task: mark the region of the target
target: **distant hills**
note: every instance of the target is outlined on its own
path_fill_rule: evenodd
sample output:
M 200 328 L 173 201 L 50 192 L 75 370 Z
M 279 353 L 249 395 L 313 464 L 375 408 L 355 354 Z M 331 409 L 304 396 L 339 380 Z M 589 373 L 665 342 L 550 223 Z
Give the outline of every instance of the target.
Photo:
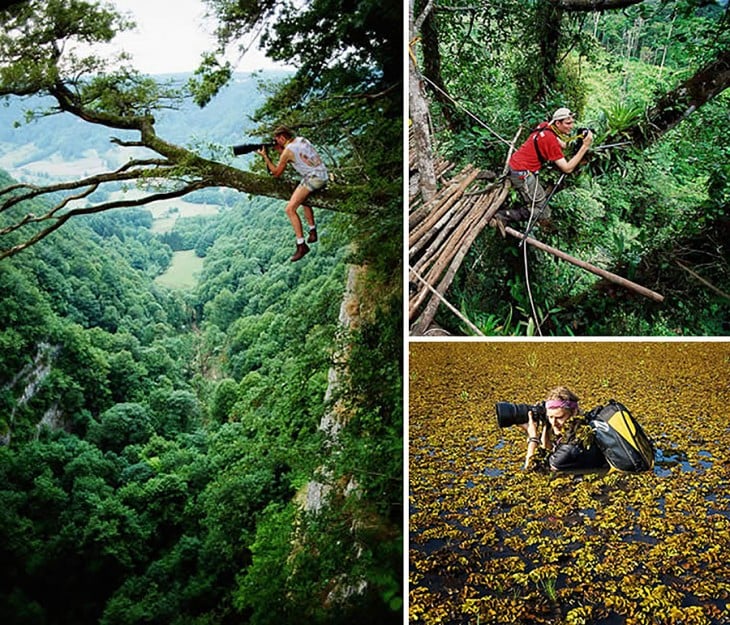
M 84 122 L 68 114 L 53 115 L 30 123 L 25 123 L 25 112 L 29 110 L 47 108 L 53 103 L 50 98 L 31 97 L 23 99 L 15 98 L 0 106 L 0 167 L 20 181 L 44 180 L 73 175 L 90 174 L 117 167 L 135 155 L 135 150 L 110 144 L 110 136 L 134 139 L 136 133 L 118 131 Z M 156 114 L 158 134 L 169 141 L 190 147 L 205 156 L 212 156 L 220 160 L 229 156 L 226 147 L 255 137 L 251 134 L 253 127 L 250 117 L 264 101 L 266 96 L 260 89 L 260 83 L 286 77 L 288 73 L 280 71 L 269 71 L 253 75 L 249 73 L 236 74 L 233 79 L 208 106 L 202 109 L 189 100 L 178 110 L 163 111 Z M 156 76 L 161 80 L 169 80 L 182 84 L 189 79 L 190 73 Z

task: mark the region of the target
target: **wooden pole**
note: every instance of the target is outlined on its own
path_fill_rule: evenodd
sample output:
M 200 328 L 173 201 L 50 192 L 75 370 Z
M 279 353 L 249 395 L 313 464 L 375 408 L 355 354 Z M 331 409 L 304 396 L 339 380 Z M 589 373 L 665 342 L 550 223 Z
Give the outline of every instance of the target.
M 484 336 L 477 326 L 476 326 L 457 309 L 451 304 L 435 289 L 418 274 L 413 268 L 409 267 L 409 273 L 415 277 L 420 282 L 430 291 L 461 320 L 470 327 L 475 334 L 479 336 Z
M 456 185 L 448 188 L 446 201 L 441 204 L 431 213 L 428 216 L 419 226 L 409 233 L 409 248 L 417 241 L 437 223 L 444 215 L 461 197 L 465 189 L 479 175 L 479 170 L 475 169 L 471 169 Z
M 489 207 L 483 217 L 466 235 L 460 242 L 457 254 L 453 256 L 449 267 L 436 288 L 437 292 L 442 296 L 446 293 L 472 244 L 504 201 L 509 190 L 509 184 L 504 184 L 496 200 L 489 203 Z M 432 297 L 415 323 L 412 330 L 412 335 L 423 335 L 430 325 L 436 314 L 440 301 Z
M 608 280 L 614 283 L 636 292 L 656 302 L 663 302 L 664 298 L 662 295 L 610 272 L 597 267 L 586 262 L 571 256 L 559 250 L 530 237 L 526 237 L 523 233 L 516 230 L 506 225 L 505 231 L 516 238 L 525 240 L 525 242 L 568 262 Z

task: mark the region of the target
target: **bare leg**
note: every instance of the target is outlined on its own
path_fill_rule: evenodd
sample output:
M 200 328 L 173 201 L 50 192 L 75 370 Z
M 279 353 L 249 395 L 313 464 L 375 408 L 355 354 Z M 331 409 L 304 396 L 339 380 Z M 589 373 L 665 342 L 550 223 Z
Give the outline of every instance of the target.
M 307 222 L 310 227 L 314 227 L 315 225 L 314 214 L 312 209 L 310 206 L 304 205 L 303 208 L 304 215 Z
M 287 215 L 293 227 L 297 239 L 303 238 L 303 228 L 301 220 L 297 212 L 298 207 L 301 206 L 308 196 L 310 192 L 306 187 L 299 185 L 294 191 L 285 209 Z

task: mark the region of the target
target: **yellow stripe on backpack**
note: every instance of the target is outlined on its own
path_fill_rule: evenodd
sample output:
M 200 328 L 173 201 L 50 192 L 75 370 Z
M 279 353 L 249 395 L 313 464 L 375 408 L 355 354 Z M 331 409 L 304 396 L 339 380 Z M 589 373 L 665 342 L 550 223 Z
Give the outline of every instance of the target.
M 626 472 L 640 472 L 650 470 L 654 463 L 654 446 L 637 421 L 625 406 L 611 399 L 606 406 L 600 406 L 590 412 L 588 416 L 589 422 L 593 428 L 597 443 L 610 465 L 615 469 Z

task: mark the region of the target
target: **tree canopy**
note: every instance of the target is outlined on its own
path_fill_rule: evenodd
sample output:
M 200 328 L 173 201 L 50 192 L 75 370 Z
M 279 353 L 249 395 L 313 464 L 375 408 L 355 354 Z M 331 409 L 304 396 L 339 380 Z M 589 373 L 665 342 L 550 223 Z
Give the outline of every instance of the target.
M 186 85 L 177 85 L 139 74 L 122 54 L 108 60 L 96 52 L 94 46 L 108 42 L 132 24 L 105 4 L 80 0 L 29 1 L 0 12 L 0 97 L 22 97 L 34 94 L 52 96 L 51 108 L 29 113 L 29 118 L 66 112 L 88 123 L 131 134 L 111 139 L 118 146 L 132 150 L 129 160 L 118 169 L 42 187 L 19 184 L 0 190 L 0 211 L 11 216 L 1 233 L 20 231 L 22 242 L 4 248 L 2 255 L 13 254 L 59 227 L 73 216 L 181 196 L 206 187 L 228 187 L 246 193 L 288 199 L 290 185 L 258 173 L 239 170 L 213 155 L 207 156 L 168 141 L 157 133 L 155 114 L 193 96 L 203 106 L 231 78 L 231 68 L 220 64 L 213 53 L 206 56 L 194 78 Z M 272 96 L 257 117 L 262 135 L 267 136 L 279 122 L 312 134 L 312 141 L 323 148 L 336 180 L 311 200 L 313 205 L 357 215 L 375 211 L 396 230 L 400 215 L 401 107 L 399 65 L 394 62 L 400 29 L 400 15 L 394 10 L 375 19 L 376 3 L 360 2 L 350 7 L 315 3 L 304 8 L 292 3 L 265 2 L 231 10 L 231 3 L 208 3 L 219 16 L 221 45 L 238 45 L 241 39 L 264 29 L 261 45 L 272 58 L 286 58 L 300 67 L 296 73 L 272 88 Z M 116 182 L 154 183 L 142 199 L 99 202 L 89 199 L 93 191 Z M 24 201 L 46 195 L 56 198 L 54 206 L 40 215 L 16 208 Z M 323 29 L 322 14 L 332 23 Z
M 152 233 L 149 211 L 141 209 L 115 211 L 68 223 L 63 231 L 0 263 L 0 463 L 1 555 L 8 564 L 0 574 L 5 623 L 137 623 L 147 620 L 184 623 L 280 623 L 303 613 L 310 623 L 354 622 L 368 613 L 376 622 L 400 621 L 401 434 L 399 419 L 400 330 L 394 317 L 401 309 L 363 321 L 362 332 L 344 335 L 339 320 L 346 249 L 327 237 L 302 267 L 288 262 L 277 238 L 291 227 L 277 202 L 263 198 L 252 203 L 240 197 L 231 209 L 202 223 L 192 218 L 198 238 L 209 240 L 198 286 L 186 291 L 162 289 L 154 280 L 173 255 L 159 234 Z M 303 492 L 314 474 L 324 484 L 336 484 L 344 478 L 358 484 L 352 499 L 338 494 L 320 516 L 301 512 Z M 347 405 L 352 420 L 336 445 L 317 426 L 336 399 Z M 344 365 L 333 364 L 333 353 L 347 345 L 355 361 L 349 371 L 352 382 L 328 392 L 332 368 L 344 377 Z M 319 226 L 328 233 L 335 216 L 325 214 Z M 194 247 L 183 217 L 176 226 Z M 386 292 L 380 288 L 378 306 L 388 307 Z M 347 596 L 350 583 L 361 591 Z
M 564 105 L 577 113 L 578 125 L 593 127 L 596 140 L 588 156 L 551 199 L 558 233 L 538 232 L 541 241 L 664 294 L 664 302 L 650 305 L 540 255 L 525 257 L 508 242 L 481 235 L 474 244 L 474 259 L 463 262 L 473 270 L 459 272 L 445 297 L 487 334 L 519 334 L 543 331 L 550 334 L 726 334 L 730 284 L 725 240 L 728 220 L 727 110 L 730 73 L 728 10 L 726 4 L 701 0 L 612 2 L 537 1 L 532 3 L 504 3 L 473 6 L 456 2 L 414 3 L 411 24 L 421 24 L 412 46 L 411 78 L 425 91 L 425 108 L 411 98 L 411 110 L 427 111 L 413 121 L 414 146 L 432 142 L 439 157 L 455 164 L 472 163 L 485 170 L 502 171 L 515 132 L 532 128 Z M 428 152 L 417 147 L 413 165 L 427 197 L 433 193 L 435 178 Z M 458 334 L 467 330 L 445 310 L 436 321 Z M 543 169 L 543 183 L 550 187 L 558 177 Z

